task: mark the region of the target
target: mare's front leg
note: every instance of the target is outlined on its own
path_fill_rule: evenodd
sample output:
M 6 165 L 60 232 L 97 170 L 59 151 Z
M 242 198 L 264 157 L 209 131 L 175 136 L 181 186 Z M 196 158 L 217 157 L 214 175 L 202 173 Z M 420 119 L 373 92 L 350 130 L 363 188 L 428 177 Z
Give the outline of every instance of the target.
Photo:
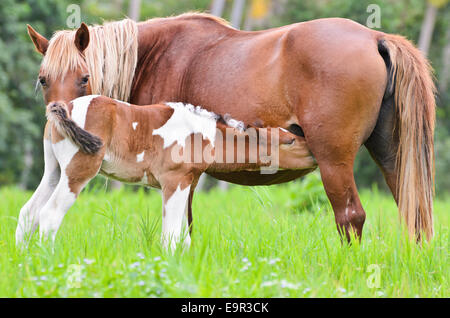
M 198 178 L 199 177 L 191 173 L 181 176 L 183 177 L 175 176 L 173 172 L 171 177 L 165 177 L 166 182 L 162 182 L 163 209 L 162 224 L 162 244 L 165 249 L 170 249 L 172 252 L 176 250 L 177 244 L 182 243 L 185 248 L 189 248 L 191 242 L 190 233 L 190 228 L 192 220 L 192 212 L 191 208 L 192 198 Z
M 79 194 L 85 186 L 92 178 L 96 176 L 101 166 L 102 158 L 102 154 L 91 155 L 83 153 L 74 145 L 67 138 L 53 145 L 54 150 L 61 167 L 61 175 L 57 187 L 46 204 L 40 211 L 39 216 L 40 237 L 42 241 L 49 238 L 54 242 L 57 232 L 66 213 L 73 204 Z
M 24 243 L 27 237 L 31 236 L 37 227 L 39 220 L 39 212 L 48 200 L 55 189 L 60 178 L 60 168 L 53 151 L 51 141 L 44 137 L 44 155 L 45 165 L 43 177 L 38 187 L 28 202 L 24 205 L 20 211 L 17 228 L 16 229 L 16 244 L 20 245 Z

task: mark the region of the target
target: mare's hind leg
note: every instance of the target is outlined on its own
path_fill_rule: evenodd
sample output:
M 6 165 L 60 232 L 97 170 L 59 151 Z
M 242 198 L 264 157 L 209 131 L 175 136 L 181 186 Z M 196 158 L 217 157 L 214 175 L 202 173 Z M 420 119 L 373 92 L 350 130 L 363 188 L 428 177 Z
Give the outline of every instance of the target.
M 325 190 L 334 210 L 336 224 L 340 234 L 346 236 L 348 242 L 351 238 L 351 233 L 355 233 L 357 238 L 361 239 L 362 231 L 366 216 L 365 212 L 361 204 L 354 179 L 353 170 L 353 161 L 343 162 L 335 162 L 323 161 L 319 163 L 320 171 Z
M 359 240 L 361 237 L 366 214 L 361 204 L 354 178 L 353 169 L 355 157 L 360 147 L 373 129 L 375 125 L 378 108 L 374 106 L 366 108 L 351 104 L 344 104 L 336 103 L 336 109 L 331 109 L 328 113 L 322 112 L 310 123 L 305 128 L 305 134 L 309 148 L 315 157 L 319 167 L 324 187 L 334 211 L 336 224 L 340 234 L 345 236 L 349 242 L 353 232 Z
M 61 176 L 55 190 L 48 201 L 39 213 L 39 218 L 40 236 L 41 240 L 51 237 L 53 243 L 57 232 L 66 213 L 73 204 L 77 197 L 84 187 L 92 178 L 96 176 L 101 166 L 102 158 L 102 154 L 90 155 L 73 150 L 74 145 L 66 139 L 54 145 L 57 147 L 56 154 L 59 160 L 61 167 Z M 63 157 L 72 154 L 71 158 Z
M 43 177 L 38 187 L 28 202 L 21 208 L 16 231 L 16 244 L 19 245 L 23 244 L 27 236 L 31 235 L 35 230 L 39 221 L 39 212 L 48 200 L 56 187 L 60 178 L 60 168 L 52 149 L 51 141 L 47 139 L 44 139 L 44 153 L 45 165 Z

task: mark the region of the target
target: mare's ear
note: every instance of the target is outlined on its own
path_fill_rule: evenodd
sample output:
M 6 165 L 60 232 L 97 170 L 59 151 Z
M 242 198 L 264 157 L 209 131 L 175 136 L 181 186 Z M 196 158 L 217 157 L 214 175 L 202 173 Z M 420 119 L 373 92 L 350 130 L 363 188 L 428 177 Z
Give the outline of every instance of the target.
M 90 39 L 88 26 L 83 22 L 76 32 L 75 39 L 74 41 L 76 46 L 81 53 L 86 49 L 89 43 Z
M 44 56 L 46 52 L 49 44 L 49 42 L 45 37 L 41 35 L 36 31 L 29 25 L 27 23 L 27 27 L 28 33 L 30 37 L 33 42 L 37 52 L 38 52 Z

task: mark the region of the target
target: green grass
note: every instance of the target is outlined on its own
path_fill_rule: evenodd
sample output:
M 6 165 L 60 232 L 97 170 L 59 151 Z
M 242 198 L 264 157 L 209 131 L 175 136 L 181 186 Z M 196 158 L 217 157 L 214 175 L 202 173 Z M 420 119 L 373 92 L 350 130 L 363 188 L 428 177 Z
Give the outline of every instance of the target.
M 0 188 L 0 297 L 449 297 L 449 220 L 450 200 L 435 200 L 435 239 L 422 247 L 410 243 L 401 228 L 393 198 L 374 190 L 361 192 L 361 199 L 367 213 L 362 243 L 341 244 L 336 229 L 330 204 L 323 200 L 323 191 L 310 196 L 308 182 L 297 182 L 286 185 L 269 187 L 232 187 L 227 193 L 217 190 L 207 193 L 197 193 L 194 199 L 194 226 L 193 245 L 188 252 L 171 255 L 162 251 L 160 244 L 161 218 L 161 201 L 159 193 L 153 189 L 150 193 L 125 191 L 106 193 L 100 188 L 84 192 L 66 216 L 58 233 L 53 252 L 51 244 L 39 244 L 36 234 L 28 249 L 23 251 L 15 248 L 14 236 L 19 210 L 32 193 L 12 188 Z

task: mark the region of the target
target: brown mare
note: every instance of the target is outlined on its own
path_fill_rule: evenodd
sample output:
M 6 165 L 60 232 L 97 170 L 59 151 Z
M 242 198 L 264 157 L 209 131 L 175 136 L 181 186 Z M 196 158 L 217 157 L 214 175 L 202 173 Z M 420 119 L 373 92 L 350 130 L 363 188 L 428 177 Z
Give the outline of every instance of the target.
M 42 181 L 32 198 L 20 212 L 17 241 L 23 241 L 24 235 L 34 231 L 38 224 L 41 238 L 46 238 L 50 235 L 53 240 L 65 214 L 86 184 L 99 173 L 121 181 L 155 187 L 161 189 L 163 198 L 162 237 L 163 247 L 173 250 L 181 240 L 185 246 L 190 246 L 190 219 L 192 215 L 192 197 L 199 178 L 203 172 L 260 171 L 264 168 L 299 170 L 314 169 L 317 165 L 308 150 L 304 139 L 283 129 L 275 128 L 245 128 L 243 123 L 227 117 L 223 118 L 202 108 L 180 103 L 170 103 L 163 105 L 138 106 L 97 95 L 87 95 L 74 100 L 67 105 L 61 102 L 48 103 L 47 110 L 49 124 L 44 134 L 45 162 L 46 167 Z M 30 207 L 40 201 L 39 217 L 32 213 Z
M 434 85 L 429 64 L 419 51 L 405 38 L 369 29 L 350 20 L 337 18 L 315 20 L 257 32 L 246 32 L 233 29 L 224 21 L 206 14 L 186 14 L 176 17 L 153 19 L 138 23 L 126 20 L 88 28 L 84 23 L 78 30 L 57 32 L 49 42 L 29 26 L 28 30 L 36 48 L 44 57 L 39 76 L 43 88 L 45 102 L 60 101 L 68 102 L 74 98 L 86 94 L 87 87 L 91 87 L 93 94 L 102 94 L 141 105 L 175 101 L 200 105 L 218 114 L 229 113 L 232 117 L 257 127 L 282 127 L 306 139 L 307 146 L 317 161 L 325 189 L 334 211 L 338 231 L 349 239 L 352 231 L 361 237 L 365 216 L 354 181 L 353 164 L 358 149 L 364 144 L 380 168 L 399 208 L 411 238 L 432 237 L 433 233 L 434 131 L 435 119 Z M 263 185 L 287 182 L 305 174 L 311 170 L 283 171 L 267 176 L 251 170 L 227 173 L 211 172 L 214 177 L 231 182 L 248 185 Z

